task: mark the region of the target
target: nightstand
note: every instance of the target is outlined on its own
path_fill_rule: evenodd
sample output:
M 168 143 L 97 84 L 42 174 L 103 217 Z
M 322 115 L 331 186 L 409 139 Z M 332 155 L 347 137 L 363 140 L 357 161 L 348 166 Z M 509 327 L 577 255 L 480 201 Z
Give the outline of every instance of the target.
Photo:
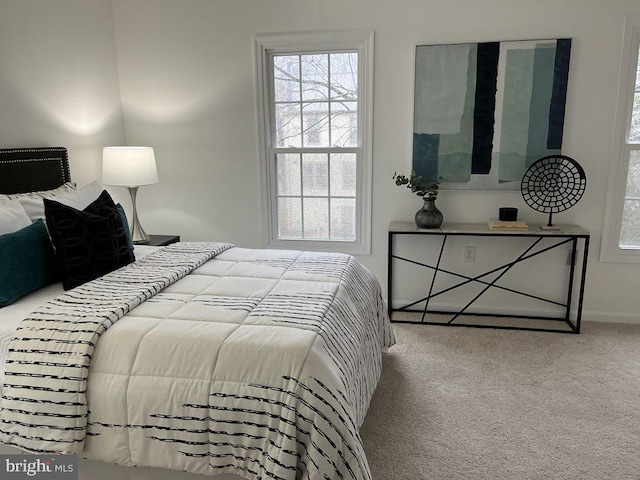
M 145 244 L 151 246 L 164 246 L 172 244 L 180 241 L 180 236 L 174 235 L 150 235 L 150 239 L 149 243 Z

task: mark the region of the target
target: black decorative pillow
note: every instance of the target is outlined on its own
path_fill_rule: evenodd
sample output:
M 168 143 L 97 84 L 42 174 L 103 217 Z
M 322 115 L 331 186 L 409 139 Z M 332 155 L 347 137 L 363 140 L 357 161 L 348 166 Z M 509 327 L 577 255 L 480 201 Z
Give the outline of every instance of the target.
M 44 199 L 46 222 L 62 272 L 64 289 L 67 290 L 99 277 L 134 261 L 133 251 L 128 242 L 120 214 L 115 204 L 107 192 L 103 191 L 98 198 L 81 211 L 52 200 Z

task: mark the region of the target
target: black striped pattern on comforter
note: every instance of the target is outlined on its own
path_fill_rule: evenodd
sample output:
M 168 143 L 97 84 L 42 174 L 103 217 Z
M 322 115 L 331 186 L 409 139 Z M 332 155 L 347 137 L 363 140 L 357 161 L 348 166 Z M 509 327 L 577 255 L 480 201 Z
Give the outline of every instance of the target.
M 183 242 L 161 250 L 121 269 L 78 287 L 47 303 L 26 318 L 16 332 L 7 356 L 0 414 L 0 442 L 35 452 L 77 453 L 82 450 L 86 429 L 88 412 L 86 394 L 87 377 L 94 348 L 101 335 L 129 311 L 194 270 L 205 262 L 233 245 L 224 243 L 191 243 Z
M 136 274 L 142 285 L 129 285 L 122 272 L 115 272 L 109 284 L 96 282 L 71 292 L 30 316 L 13 345 L 2 403 L 2 441 L 34 451 L 79 452 L 91 458 L 130 465 L 150 465 L 210 475 L 231 472 L 250 478 L 367 479 L 371 477 L 358 433 L 379 376 L 381 348 L 395 343 L 377 282 L 373 276 L 350 256 L 337 254 L 313 254 L 308 252 L 228 250 L 205 263 L 188 277 L 160 293 L 129 314 L 101 339 L 102 352 L 92 364 L 89 382 L 86 376 L 96 339 L 118 318 L 141 302 L 131 299 L 131 289 L 144 299 L 159 291 L 156 277 L 181 277 L 184 250 L 202 247 L 177 243 L 139 263 Z M 124 379 L 121 365 L 108 365 L 117 354 L 128 355 L 125 342 L 140 335 L 139 345 L 158 345 L 167 360 L 138 346 Z M 66 336 L 68 324 L 76 330 L 72 344 Z M 160 272 L 174 263 L 179 273 Z M 229 247 L 215 244 L 211 256 Z M 163 331 L 181 335 L 180 344 Z M 89 400 L 89 413 L 84 396 L 88 389 Z M 270 287 L 259 292 L 265 281 Z

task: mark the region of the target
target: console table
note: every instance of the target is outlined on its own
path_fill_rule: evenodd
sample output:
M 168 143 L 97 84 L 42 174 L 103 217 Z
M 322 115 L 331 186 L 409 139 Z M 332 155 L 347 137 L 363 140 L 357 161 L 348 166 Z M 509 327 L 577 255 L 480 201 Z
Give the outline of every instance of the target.
M 570 333 L 580 333 L 582 311 L 590 235 L 587 231 L 576 225 L 558 225 L 556 230 L 545 230 L 536 225 L 529 226 L 528 230 L 491 230 L 487 224 L 445 223 L 439 229 L 422 229 L 410 222 L 391 222 L 388 232 L 388 312 L 392 321 L 402 323 L 416 323 L 436 325 L 494 328 Z M 500 285 L 499 280 L 516 265 L 545 253 L 569 245 L 571 260 L 568 266 L 570 270 L 565 301 L 561 302 Z M 479 275 L 471 276 L 445 268 L 442 261 L 448 237 L 491 237 L 501 241 L 506 241 L 510 238 L 530 238 L 531 242 L 516 258 Z M 505 314 L 471 312 L 467 310 L 489 289 L 498 289 L 560 306 L 563 311 L 562 316 L 509 315 Z M 426 296 L 408 304 L 396 308 L 393 304 L 393 289 L 394 265 L 396 261 L 407 262 L 433 271 L 430 284 L 425 286 Z M 401 235 L 438 236 L 442 238 L 437 259 L 434 264 L 423 263 L 394 250 L 394 238 Z M 469 283 L 477 283 L 482 285 L 481 291 L 456 312 L 429 310 L 429 302 L 433 298 Z M 478 315 L 519 319 L 521 324 L 511 325 L 492 325 L 463 322 L 462 315 Z M 461 279 L 460 283 L 435 292 L 436 277 L 440 273 L 445 273 Z M 420 321 L 393 320 L 393 312 L 422 312 Z M 453 317 L 443 322 L 426 321 L 426 313 L 448 314 Z M 521 325 L 523 319 L 549 320 L 544 324 L 550 327 L 533 327 Z M 575 322 L 571 318 L 576 273 L 578 293 Z M 538 247 L 544 239 L 551 240 L 551 245 Z M 581 261 L 578 265 L 579 242 L 582 242 Z M 412 307 L 424 301 L 424 308 L 418 310 Z M 561 328 L 553 328 L 554 322 L 562 322 Z M 491 281 L 484 279 L 491 275 L 496 275 Z

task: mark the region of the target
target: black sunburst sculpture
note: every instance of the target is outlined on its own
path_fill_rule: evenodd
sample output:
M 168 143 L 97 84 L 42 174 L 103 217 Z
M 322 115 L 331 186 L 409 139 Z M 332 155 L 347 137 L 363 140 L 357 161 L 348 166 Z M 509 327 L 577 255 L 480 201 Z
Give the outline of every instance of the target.
M 526 171 L 521 182 L 521 193 L 527 205 L 537 211 L 549 214 L 547 228 L 553 227 L 552 214 L 562 212 L 570 208 L 580 200 L 586 188 L 586 178 L 584 170 L 575 159 L 562 155 L 550 155 L 535 161 Z

